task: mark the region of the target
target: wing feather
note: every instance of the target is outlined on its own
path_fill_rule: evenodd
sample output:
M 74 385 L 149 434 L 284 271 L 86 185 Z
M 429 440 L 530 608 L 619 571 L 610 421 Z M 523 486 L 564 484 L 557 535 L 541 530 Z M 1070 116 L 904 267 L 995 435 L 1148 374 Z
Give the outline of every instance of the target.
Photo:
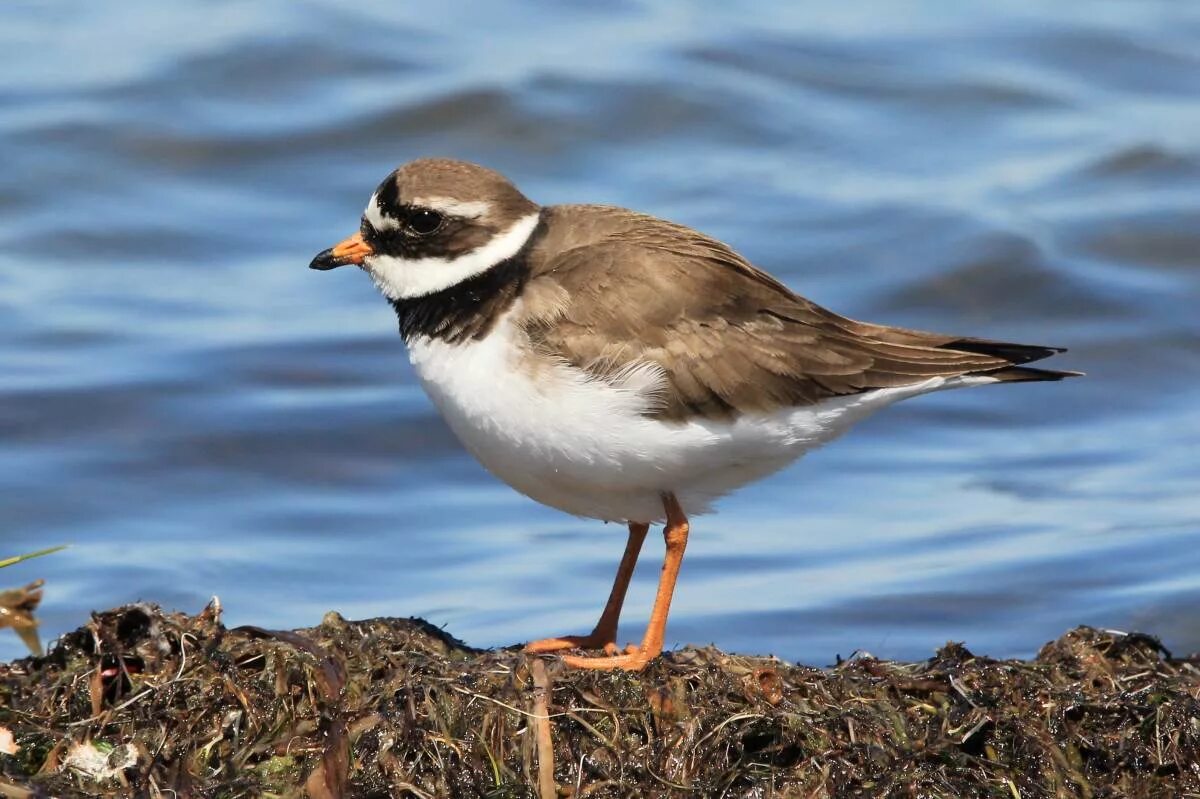
M 859 322 L 839 316 L 797 295 L 720 243 L 687 228 L 640 216 L 640 225 L 617 236 L 569 249 L 547 262 L 533 281 L 555 281 L 565 299 L 560 313 L 531 317 L 523 326 L 532 343 L 544 354 L 559 358 L 598 379 L 611 381 L 645 364 L 661 371 L 667 385 L 650 414 L 675 421 L 688 417 L 726 418 L 749 412 L 767 412 L 875 389 L 917 384 L 930 378 L 995 373 L 999 379 L 1057 379 L 1069 373 L 1034 370 L 1013 371 L 1013 367 L 1062 350 L 943 335 Z

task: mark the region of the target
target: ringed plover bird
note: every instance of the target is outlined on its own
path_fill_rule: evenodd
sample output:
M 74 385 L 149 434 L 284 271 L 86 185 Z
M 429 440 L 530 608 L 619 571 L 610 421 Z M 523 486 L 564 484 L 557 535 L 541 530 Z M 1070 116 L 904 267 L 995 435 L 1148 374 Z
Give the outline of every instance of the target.
M 781 468 L 892 402 L 939 390 L 1006 382 L 1053 381 L 1077 374 L 1025 366 L 1064 350 L 917 331 L 850 320 L 799 296 L 725 244 L 690 228 L 623 208 L 594 205 L 538 206 L 495 170 L 455 160 L 423 159 L 404 164 L 385 179 L 369 199 L 357 233 L 314 257 L 310 267 L 324 271 L 352 263 L 365 270 L 395 310 L 412 365 L 426 392 L 465 447 L 495 476 L 541 503 L 575 515 L 628 524 L 628 540 L 607 604 L 591 634 L 534 640 L 527 652 L 602 648 L 602 656 L 566 656 L 570 667 L 640 669 L 662 652 L 666 621 L 689 530 L 688 514 L 703 513 L 718 497 Z M 617 624 L 631 576 L 650 523 L 663 522 L 666 554 L 649 624 L 641 643 L 617 651 Z

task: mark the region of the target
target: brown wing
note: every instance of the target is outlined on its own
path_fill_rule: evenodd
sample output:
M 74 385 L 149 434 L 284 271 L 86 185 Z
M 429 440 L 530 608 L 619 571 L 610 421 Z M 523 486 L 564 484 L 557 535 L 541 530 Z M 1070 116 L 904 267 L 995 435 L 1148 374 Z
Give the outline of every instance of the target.
M 670 385 L 656 416 L 673 420 L 693 416 L 720 418 L 812 404 L 826 398 L 918 383 L 935 376 L 990 374 L 1005 380 L 1058 379 L 1068 374 L 1013 366 L 1058 352 L 1054 349 L 952 337 L 850 321 L 801 298 L 718 242 L 689 230 L 690 239 L 679 241 L 680 228 L 671 225 L 671 242 L 662 241 L 650 230 L 640 237 L 625 230 L 620 240 L 601 241 L 567 251 L 544 265 L 535 281 L 556 281 L 566 304 L 559 314 L 527 321 L 525 329 L 537 348 L 605 380 L 639 364 L 652 363 L 662 368 Z

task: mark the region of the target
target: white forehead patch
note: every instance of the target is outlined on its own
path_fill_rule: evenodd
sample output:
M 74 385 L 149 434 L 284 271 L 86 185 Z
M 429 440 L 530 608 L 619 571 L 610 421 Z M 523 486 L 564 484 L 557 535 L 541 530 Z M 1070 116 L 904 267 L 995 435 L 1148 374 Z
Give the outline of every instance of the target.
M 410 259 L 387 255 L 371 255 L 364 259 L 364 266 L 381 292 L 390 300 L 406 299 L 429 295 L 448 288 L 489 270 L 517 254 L 531 236 L 539 221 L 539 212 L 534 212 L 519 219 L 506 230 L 498 234 L 481 247 L 453 258 L 429 257 Z
M 371 227 L 377 231 L 385 231 L 398 229 L 400 226 L 400 221 L 390 217 L 384 216 L 378 204 L 376 194 L 372 194 L 363 215 Z
M 486 215 L 491 209 L 491 204 L 485 201 L 462 201 L 451 198 L 434 196 L 432 197 L 419 197 L 414 199 L 413 204 L 419 206 L 426 207 L 446 214 L 463 218 L 474 219 Z

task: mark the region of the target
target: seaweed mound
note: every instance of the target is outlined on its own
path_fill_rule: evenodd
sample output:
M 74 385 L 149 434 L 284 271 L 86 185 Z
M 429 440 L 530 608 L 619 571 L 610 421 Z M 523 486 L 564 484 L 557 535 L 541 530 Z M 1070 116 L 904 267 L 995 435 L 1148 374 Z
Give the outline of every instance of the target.
M 705 649 L 673 651 L 639 674 L 567 671 L 553 658 L 529 657 L 515 650 L 476 651 L 419 619 L 374 619 L 350 623 L 332 612 L 316 628 L 287 632 L 248 627 L 225 629 L 215 604 L 193 617 L 139 604 L 96 614 L 88 625 L 62 639 L 50 653 L 0 666 L 0 796 L 291 797 L 746 797 L 1178 797 L 1200 793 L 1200 658 L 1174 658 L 1152 637 L 1079 628 L 1046 645 L 1032 662 L 992 660 L 950 643 L 925 663 L 906 664 L 861 657 L 824 670 Z

